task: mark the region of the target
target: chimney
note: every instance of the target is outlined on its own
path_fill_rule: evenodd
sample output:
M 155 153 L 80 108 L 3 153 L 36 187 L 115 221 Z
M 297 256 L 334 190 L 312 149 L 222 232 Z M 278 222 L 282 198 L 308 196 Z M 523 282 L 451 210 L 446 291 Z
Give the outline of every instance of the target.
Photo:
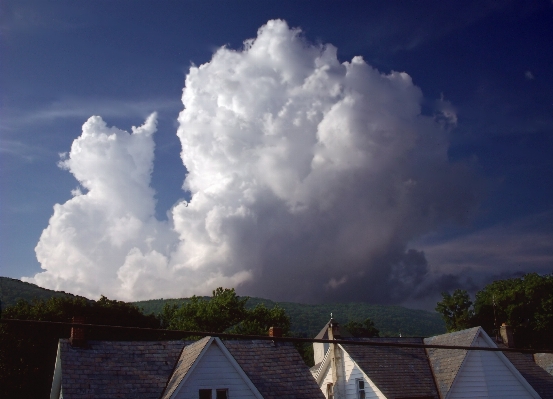
M 282 337 L 282 328 L 278 327 L 270 327 L 269 330 L 269 336 L 272 337 Z
M 331 318 L 329 324 L 328 333 L 329 339 L 333 340 L 334 339 L 341 339 L 341 335 L 339 325 L 335 320 Z
M 510 326 L 505 323 L 503 323 L 500 328 L 500 333 L 503 343 L 509 348 L 513 348 L 515 347 L 513 330 L 511 326 Z
M 71 333 L 69 341 L 72 347 L 77 347 L 82 348 L 86 347 L 85 329 L 81 327 L 71 327 Z M 73 323 L 77 323 L 84 324 L 86 319 L 83 317 L 73 317 L 72 320 Z

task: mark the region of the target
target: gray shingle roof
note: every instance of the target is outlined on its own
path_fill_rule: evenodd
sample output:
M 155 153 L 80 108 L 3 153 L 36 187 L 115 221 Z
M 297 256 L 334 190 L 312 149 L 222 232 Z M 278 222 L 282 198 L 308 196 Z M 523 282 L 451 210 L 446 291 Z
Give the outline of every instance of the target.
M 454 350 L 436 349 L 428 348 L 427 352 L 434 374 L 441 398 L 445 398 L 450 389 L 457 374 L 467 354 L 467 350 Z M 425 344 L 464 346 L 471 346 L 476 337 L 480 327 L 473 328 L 423 339 Z
M 204 337 L 204 338 L 185 347 L 182 351 L 173 373 L 167 384 L 166 388 L 162 395 L 161 399 L 170 398 L 171 396 L 192 366 L 210 339 L 210 337 Z
M 265 399 L 278 398 L 291 399 L 310 398 L 324 399 L 324 396 L 299 354 L 291 343 L 279 342 L 274 344 L 270 341 L 253 340 L 247 341 L 223 341 L 225 346 Z
M 536 353 L 535 355 L 534 353 L 534 358 L 535 362 L 547 372 L 552 375 L 553 375 L 553 354 L 549 353 Z
M 88 347 L 84 349 L 71 347 L 67 339 L 59 340 L 62 369 L 62 386 L 64 399 L 132 398 L 158 399 L 162 392 L 175 366 L 177 360 L 184 346 L 183 341 L 157 341 L 153 342 L 141 341 L 128 342 L 124 341 L 88 341 Z
M 431 369 L 424 348 L 418 348 L 365 346 L 342 344 L 342 346 L 352 358 L 387 398 L 418 397 L 438 398 L 439 396 L 433 378 Z M 394 342 L 422 344 L 422 338 L 364 338 L 358 340 L 378 342 Z
M 543 399 L 553 399 L 553 375 L 550 374 L 534 362 L 534 357 L 530 354 L 526 354 L 515 352 L 502 352 L 517 369 L 526 380 Z

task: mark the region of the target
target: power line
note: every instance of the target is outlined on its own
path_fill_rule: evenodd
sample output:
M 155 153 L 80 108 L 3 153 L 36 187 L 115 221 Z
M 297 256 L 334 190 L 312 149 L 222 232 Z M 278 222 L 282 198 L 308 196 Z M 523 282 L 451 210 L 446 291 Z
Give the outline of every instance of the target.
M 230 339 L 261 340 L 284 342 L 321 343 L 385 347 L 417 348 L 430 349 L 462 350 L 479 351 L 506 352 L 515 352 L 532 354 L 537 353 L 549 353 L 553 354 L 553 350 L 539 349 L 505 348 L 442 345 L 388 342 L 370 341 L 362 339 L 356 339 L 348 340 L 338 339 L 332 340 L 324 339 L 289 337 L 274 337 L 262 335 L 255 335 L 235 334 L 208 332 L 162 329 L 139 327 L 116 326 L 95 324 L 31 320 L 11 319 L 0 319 L 0 323 L 17 324 L 54 325 L 59 326 L 89 328 L 90 329 L 104 329 L 138 331 L 158 333 L 162 333 L 181 338 L 185 336 L 211 336 Z

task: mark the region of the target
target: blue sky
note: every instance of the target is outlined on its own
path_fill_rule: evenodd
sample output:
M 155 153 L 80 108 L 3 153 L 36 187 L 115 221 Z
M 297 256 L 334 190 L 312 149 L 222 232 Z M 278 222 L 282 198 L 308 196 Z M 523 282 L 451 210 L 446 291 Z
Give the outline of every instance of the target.
M 398 2 L 374 1 L 6 1 L 1 4 L 0 141 L 0 274 L 92 297 L 102 293 L 125 299 L 204 294 L 219 284 L 235 285 L 239 293 L 299 301 L 360 300 L 387 303 L 418 302 L 422 308 L 433 302 L 441 290 L 462 287 L 473 291 L 493 279 L 529 272 L 550 273 L 553 269 L 553 56 L 553 5 L 550 1 Z M 212 68 L 190 83 L 190 99 L 225 70 L 211 58 L 222 46 L 244 55 L 243 40 L 258 38 L 258 29 L 274 19 L 285 20 L 289 29 L 300 28 L 305 52 L 331 43 L 337 50 L 337 61 L 350 63 L 358 55 L 381 75 L 405 71 L 422 94 L 417 98 L 398 97 L 398 107 L 417 102 L 421 115 L 444 130 L 446 163 L 429 163 L 426 144 L 411 148 L 413 172 L 435 195 L 411 201 L 408 209 L 432 209 L 440 196 L 451 210 L 433 218 L 414 219 L 402 210 L 385 244 L 353 249 L 346 254 L 328 244 L 332 236 L 313 234 L 311 243 L 306 227 L 296 227 L 291 216 L 306 211 L 288 189 L 267 184 L 288 207 L 289 222 L 281 227 L 303 245 L 297 249 L 289 238 L 280 240 L 279 230 L 267 241 L 255 241 L 267 224 L 227 228 L 221 241 L 212 237 L 209 245 L 195 243 L 209 254 L 200 263 L 191 265 L 191 251 L 178 243 L 193 243 L 195 235 L 172 211 L 173 206 L 202 193 L 202 176 L 191 177 L 186 190 L 182 189 L 187 170 L 180 156 L 187 132 L 195 128 L 190 119 L 178 121 L 185 81 L 191 67 L 212 62 Z M 131 243 L 125 250 L 125 275 L 122 260 L 98 258 L 105 242 L 98 238 L 107 225 L 87 226 L 85 222 L 70 226 L 90 242 L 86 253 L 76 245 L 55 256 L 64 240 L 64 227 L 51 221 L 54 204 L 66 204 L 78 184 L 75 166 L 58 167 L 61 152 L 73 160 L 72 142 L 81 136 L 83 124 L 93 115 L 101 116 L 107 124 L 129 132 L 132 126 L 140 126 L 152 112 L 157 112 L 157 131 L 153 135 L 152 181 L 144 183 L 156 192 L 151 231 L 168 230 L 168 238 L 152 251 L 166 259 L 166 270 L 129 278 L 129 255 L 135 247 L 147 258 L 146 247 Z M 333 225 L 347 233 L 351 228 L 359 199 L 383 188 L 365 175 L 348 187 L 335 185 L 352 211 L 326 212 L 327 223 L 311 225 L 317 230 Z M 366 232 L 354 229 L 353 235 L 374 242 L 386 228 L 367 216 Z M 281 206 L 268 200 L 258 207 L 248 208 L 259 221 L 265 213 L 280 215 Z M 89 265 L 91 276 L 79 269 L 79 261 L 65 270 L 61 259 L 74 257 Z M 51 238 L 42 240 L 42 271 L 34 250 L 50 222 Z M 376 104 L 390 92 L 369 89 L 361 93 Z M 228 190 L 209 209 L 230 208 Z M 373 168 L 371 177 L 382 170 L 404 176 L 408 168 Z M 394 126 L 410 117 L 384 107 L 380 113 L 393 112 Z M 110 271 L 93 271 L 100 262 L 112 262 Z M 216 160 L 190 157 L 187 162 L 217 164 Z M 253 236 L 255 259 L 244 255 Z M 181 282 L 164 293 L 164 280 Z M 390 161 L 396 156 L 411 156 L 389 150 Z M 224 263 L 249 265 L 225 269 Z M 217 260 L 210 259 L 212 253 L 221 253 L 228 250 Z M 188 141 L 191 153 L 201 147 Z M 77 216 L 65 207 L 66 217 Z M 394 191 L 388 201 L 399 201 Z M 95 273 L 104 277 L 93 283 Z M 112 214 L 103 206 L 104 217 Z M 286 283 L 287 272 L 294 283 Z M 384 173 L 378 179 L 392 178 Z M 192 277 L 200 269 L 206 272 Z

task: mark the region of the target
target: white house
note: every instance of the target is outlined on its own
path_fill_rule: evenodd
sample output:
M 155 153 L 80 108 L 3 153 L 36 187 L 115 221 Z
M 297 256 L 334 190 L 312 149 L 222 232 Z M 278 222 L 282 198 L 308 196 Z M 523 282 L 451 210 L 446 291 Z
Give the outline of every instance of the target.
M 316 364 L 311 370 L 313 375 L 326 398 L 330 399 L 397 398 L 439 398 L 427 357 L 423 348 L 413 348 L 343 344 L 330 344 L 323 358 L 320 357 L 321 349 L 320 344 L 314 343 L 315 360 Z M 376 340 L 383 342 L 422 343 L 422 339 L 412 338 L 385 338 L 355 339 L 342 336 L 338 325 L 332 318 L 324 328 L 327 332 L 328 339 L 343 339 L 360 341 Z M 319 335 L 323 336 L 323 330 Z
M 296 349 L 289 343 L 258 340 L 223 341 L 215 337 L 206 337 L 190 344 L 180 341 L 130 342 L 102 341 L 89 341 L 78 346 L 70 344 L 70 340 L 60 340 L 51 394 L 51 399 L 117 398 L 180 399 L 221 399 L 248 398 L 257 399 L 288 398 L 325 399 Z
M 385 398 L 389 399 L 426 398 L 446 399 L 453 398 L 534 398 L 553 399 L 553 378 L 547 371 L 537 365 L 534 356 L 515 352 L 489 351 L 480 351 L 359 345 L 343 343 L 339 344 L 331 344 L 326 347 L 314 343 L 315 366 L 310 370 L 326 398 L 339 399 Z M 497 344 L 479 327 L 428 338 L 347 338 L 341 335 L 339 327 L 332 318 L 323 330 L 327 330 L 328 339 L 425 344 L 460 346 L 476 346 L 497 348 Z

